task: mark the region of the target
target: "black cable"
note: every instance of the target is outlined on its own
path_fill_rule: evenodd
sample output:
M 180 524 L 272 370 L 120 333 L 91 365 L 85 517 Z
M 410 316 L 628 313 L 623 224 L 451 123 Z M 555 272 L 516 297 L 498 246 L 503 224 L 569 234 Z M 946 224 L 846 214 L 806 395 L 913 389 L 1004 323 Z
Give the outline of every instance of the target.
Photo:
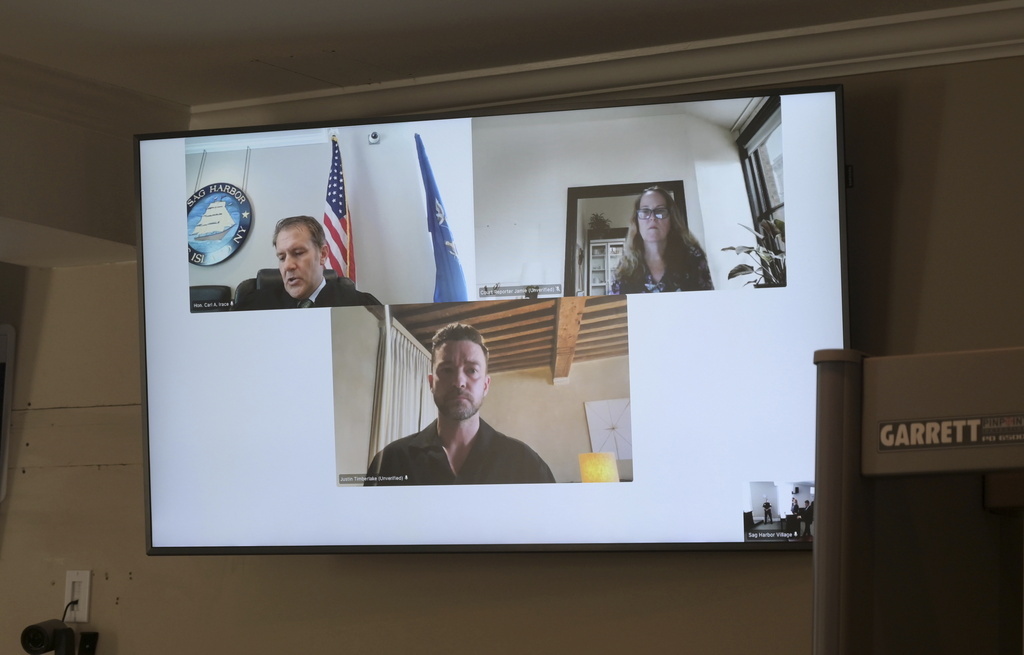
M 79 601 L 77 600 L 72 600 L 65 606 L 61 621 L 64 622 L 68 611 L 72 606 L 76 606 Z

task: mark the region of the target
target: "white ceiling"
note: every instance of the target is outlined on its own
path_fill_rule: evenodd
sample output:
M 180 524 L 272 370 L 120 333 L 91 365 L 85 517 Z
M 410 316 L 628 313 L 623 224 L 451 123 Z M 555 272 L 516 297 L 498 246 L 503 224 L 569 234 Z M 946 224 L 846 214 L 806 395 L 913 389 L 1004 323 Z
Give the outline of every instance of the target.
M 418 78 L 710 39 L 737 39 L 750 34 L 867 19 L 885 21 L 888 16 L 981 4 L 978 0 L 863 0 L 843 2 L 812 0 L 523 0 L 512 2 L 477 0 L 376 0 L 358 3 L 333 0 L 147 0 L 139 3 L 122 0 L 49 0 L 42 2 L 11 0 L 0 4 L 0 54 L 183 105 L 196 106 L 414 80 Z

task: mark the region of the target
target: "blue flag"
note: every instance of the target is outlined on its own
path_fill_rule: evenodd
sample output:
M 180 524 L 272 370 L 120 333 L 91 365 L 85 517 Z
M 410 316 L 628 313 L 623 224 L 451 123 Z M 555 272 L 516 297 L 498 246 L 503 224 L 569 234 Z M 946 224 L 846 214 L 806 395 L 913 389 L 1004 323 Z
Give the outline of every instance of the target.
M 420 135 L 414 134 L 426 198 L 426 210 L 428 227 L 432 240 L 436 270 L 434 297 L 434 302 L 468 301 L 467 287 L 463 271 L 442 201 Z

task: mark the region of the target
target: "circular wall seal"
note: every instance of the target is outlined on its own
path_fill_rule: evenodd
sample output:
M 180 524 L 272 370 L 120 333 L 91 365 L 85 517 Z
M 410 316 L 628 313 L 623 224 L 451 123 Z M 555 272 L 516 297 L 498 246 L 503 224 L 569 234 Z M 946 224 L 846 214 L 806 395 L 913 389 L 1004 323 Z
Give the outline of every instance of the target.
M 203 266 L 218 264 L 233 255 L 248 238 L 253 217 L 251 203 L 246 193 L 235 185 L 224 183 L 214 183 L 196 191 L 187 201 L 188 257 L 191 264 Z

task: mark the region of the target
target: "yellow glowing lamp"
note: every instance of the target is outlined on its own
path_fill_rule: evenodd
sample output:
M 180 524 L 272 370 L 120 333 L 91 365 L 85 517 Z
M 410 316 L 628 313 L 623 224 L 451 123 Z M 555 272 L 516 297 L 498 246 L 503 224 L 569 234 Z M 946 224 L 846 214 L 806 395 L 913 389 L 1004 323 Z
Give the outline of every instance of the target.
M 579 460 L 582 482 L 619 482 L 619 476 L 615 454 L 606 452 L 584 453 L 579 455 Z

